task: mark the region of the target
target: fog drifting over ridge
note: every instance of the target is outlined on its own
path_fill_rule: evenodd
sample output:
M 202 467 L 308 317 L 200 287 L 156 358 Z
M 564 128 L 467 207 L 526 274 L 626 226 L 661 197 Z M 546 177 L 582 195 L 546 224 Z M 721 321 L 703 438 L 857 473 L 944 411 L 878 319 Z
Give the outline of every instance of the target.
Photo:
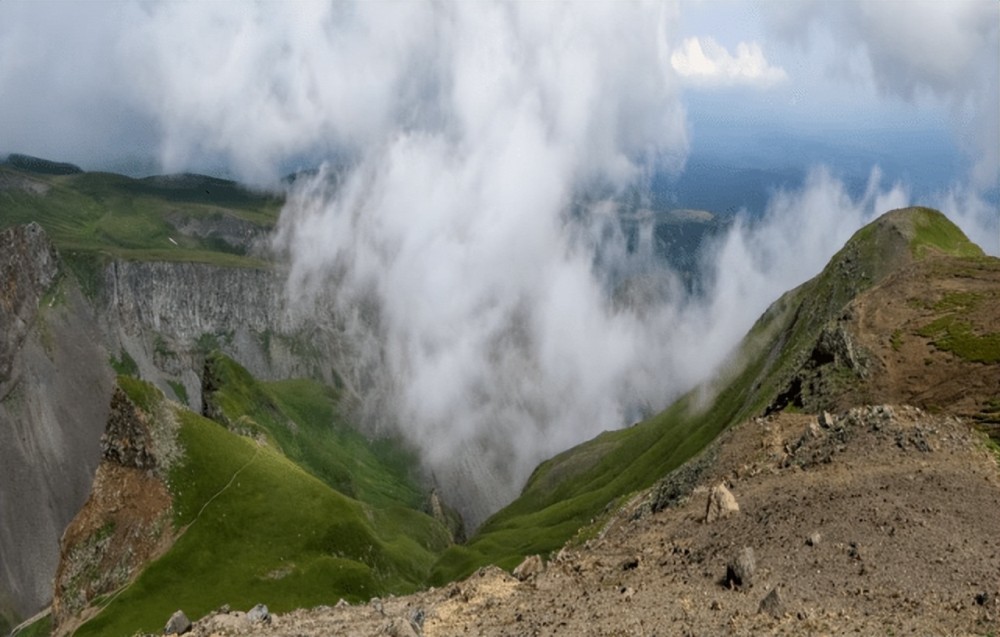
M 709 376 L 759 315 L 779 294 L 813 276 L 855 230 L 878 214 L 910 203 L 907 184 L 887 183 L 873 166 L 866 191 L 852 196 L 834 168 L 814 167 L 800 189 L 775 192 L 761 220 L 738 219 L 707 255 L 703 268 L 704 295 L 690 298 L 674 276 L 644 252 L 627 255 L 615 213 L 622 193 L 641 191 L 652 174 L 680 172 L 697 136 L 685 117 L 684 82 L 673 63 L 686 38 L 677 33 L 683 3 L 301 3 L 289 12 L 274 4 L 138 2 L 115 5 L 114 15 L 83 2 L 42 15 L 34 3 L 0 3 L 0 79 L 0 142 L 28 140 L 28 131 L 51 131 L 63 149 L 90 145 L 136 129 L 167 171 L 187 170 L 216 160 L 245 182 L 270 185 L 291 162 L 308 168 L 330 160 L 317 175 L 296 180 L 280 220 L 275 245 L 290 260 L 289 294 L 303 300 L 332 289 L 359 351 L 354 367 L 365 370 L 364 416 L 372 428 L 397 428 L 420 449 L 436 479 L 474 524 L 514 496 L 536 463 L 603 430 L 627 425 Z M 996 180 L 996 63 L 996 2 L 925 3 L 903 16 L 859 4 L 810 2 L 765 4 L 780 36 L 832 44 L 837 68 L 804 73 L 770 58 L 771 49 L 750 42 L 734 56 L 706 33 L 698 77 L 716 68 L 726 72 L 687 85 L 750 84 L 760 76 L 783 92 L 831 71 L 872 84 L 879 94 L 905 101 L 940 99 L 958 117 L 983 122 L 980 135 L 959 134 L 970 156 L 970 188 L 959 184 L 926 203 L 940 208 L 992 254 L 1000 253 L 997 212 L 975 189 Z M 644 283 L 635 295 L 617 295 L 608 272 L 630 272 Z M 67 42 L 74 55 L 58 55 L 51 42 Z M 66 102 L 80 105 L 73 118 L 59 116 Z

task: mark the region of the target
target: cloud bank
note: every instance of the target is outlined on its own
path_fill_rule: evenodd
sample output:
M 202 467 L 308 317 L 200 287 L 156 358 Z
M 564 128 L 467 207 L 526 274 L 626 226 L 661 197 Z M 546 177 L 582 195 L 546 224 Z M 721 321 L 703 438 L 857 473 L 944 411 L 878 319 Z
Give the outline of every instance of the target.
M 672 54 L 670 59 L 672 68 L 683 78 L 696 85 L 709 86 L 721 86 L 744 85 L 767 87 L 787 80 L 788 76 L 784 69 L 769 64 L 764 55 L 760 44 L 756 42 L 738 43 L 735 56 L 711 37 L 691 37 L 685 39 Z
M 854 230 L 877 214 L 908 203 L 908 191 L 872 172 L 866 192 L 854 197 L 833 172 L 813 170 L 802 189 L 777 191 L 761 220 L 738 219 L 703 265 L 704 295 L 692 298 L 646 247 L 628 254 L 618 221 L 620 194 L 638 192 L 653 173 L 682 171 L 690 141 L 680 87 L 685 84 L 745 86 L 780 81 L 783 73 L 751 42 L 731 53 L 707 37 L 677 43 L 674 33 L 679 7 L 671 3 L 299 3 L 293 12 L 276 3 L 30 3 L 0 2 L 0 140 L 11 149 L 75 161 L 144 145 L 168 172 L 222 166 L 253 184 L 274 184 L 283 172 L 329 161 L 317 175 L 296 181 L 280 220 L 275 246 L 289 258 L 289 293 L 303 300 L 331 291 L 356 348 L 352 383 L 362 398 L 362 414 L 372 430 L 399 430 L 420 448 L 438 483 L 474 524 L 515 495 L 536 463 L 603 430 L 629 424 L 710 375 L 773 298 L 817 273 Z M 983 135 L 966 139 L 976 163 L 976 183 L 988 184 L 996 163 L 996 106 L 995 58 L 980 69 L 983 48 L 995 47 L 996 22 L 982 4 L 921 6 L 899 26 L 879 7 L 862 2 L 831 23 L 844 4 L 785 4 L 777 30 L 829 29 L 866 52 L 872 80 L 884 94 L 904 99 L 943 98 L 958 115 L 982 119 Z M 971 189 L 956 187 L 938 203 L 986 248 L 1000 253 L 995 211 Z M 932 25 L 941 27 L 938 38 L 916 37 Z M 923 48 L 896 40 L 895 31 L 917 39 Z

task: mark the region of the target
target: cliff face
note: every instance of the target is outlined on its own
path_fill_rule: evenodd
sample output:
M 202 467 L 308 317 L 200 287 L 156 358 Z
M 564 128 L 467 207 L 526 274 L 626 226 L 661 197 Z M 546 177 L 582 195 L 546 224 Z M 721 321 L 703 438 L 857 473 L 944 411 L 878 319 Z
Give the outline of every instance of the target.
M 254 376 L 265 380 L 308 376 L 332 385 L 342 382 L 335 361 L 344 360 L 342 331 L 330 312 L 296 309 L 283 294 L 283 274 L 273 269 L 224 267 L 195 263 L 141 262 L 115 261 L 105 269 L 102 297 L 99 302 L 109 349 L 125 352 L 135 361 L 140 376 L 157 384 L 164 392 L 197 411 L 201 409 L 200 373 L 206 353 L 218 348 L 248 369 Z M 184 388 L 178 397 L 178 385 Z
M 86 499 L 100 455 L 100 436 L 107 418 L 112 379 L 94 309 L 71 281 L 58 281 L 58 259 L 44 232 L 34 224 L 5 230 L 0 237 L 0 326 L 0 520 L 0 614 L 10 617 L 25 617 L 45 605 L 51 597 L 52 578 L 58 563 L 59 537 Z

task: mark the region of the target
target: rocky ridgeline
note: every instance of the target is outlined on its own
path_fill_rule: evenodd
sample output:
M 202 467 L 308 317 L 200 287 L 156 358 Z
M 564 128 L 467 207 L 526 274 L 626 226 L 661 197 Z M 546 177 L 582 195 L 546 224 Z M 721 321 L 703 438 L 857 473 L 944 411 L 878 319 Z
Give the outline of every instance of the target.
M 0 398 L 7 393 L 2 391 L 4 383 L 9 380 L 14 353 L 19 349 L 35 319 L 40 301 L 54 281 L 59 271 L 58 255 L 41 226 L 32 223 L 27 225 L 8 228 L 0 231 L 0 303 Z
M 187 633 L 196 637 L 258 635 L 309 637 L 336 634 L 366 635 L 701 634 L 767 635 L 898 634 L 989 634 L 1000 622 L 1000 538 L 996 533 L 1000 500 L 1000 469 L 997 457 L 966 422 L 904 406 L 857 407 L 836 415 L 775 414 L 745 422 L 722 435 L 705 453 L 612 515 L 584 543 L 571 542 L 549 559 L 531 555 L 511 574 L 494 567 L 484 567 L 464 581 L 404 597 L 371 600 L 362 605 L 339 604 L 273 616 L 267 624 L 249 622 L 247 614 L 221 609 L 193 623 Z M 671 492 L 670 502 L 654 511 L 653 502 Z

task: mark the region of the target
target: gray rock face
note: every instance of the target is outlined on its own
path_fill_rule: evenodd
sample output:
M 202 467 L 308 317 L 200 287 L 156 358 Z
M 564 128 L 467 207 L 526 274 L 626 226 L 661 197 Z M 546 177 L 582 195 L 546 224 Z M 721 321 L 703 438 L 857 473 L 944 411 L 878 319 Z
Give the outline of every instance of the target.
M 44 304 L 39 304 L 57 278 L 57 258 L 40 227 L 32 225 L 0 232 L 0 382 L 0 521 L 0 613 L 21 618 L 34 614 L 49 602 L 59 557 L 59 537 L 86 500 L 101 453 L 100 438 L 108 416 L 113 383 L 111 370 L 103 363 L 107 358 L 95 312 L 74 284 L 64 280 Z
M 43 229 L 36 222 L 27 225 L 8 228 L 0 232 L 0 384 L 9 379 L 13 362 L 13 354 L 19 349 L 36 317 L 40 300 L 54 281 L 58 272 L 58 256 Z
M 207 352 L 217 348 L 241 364 L 256 377 L 266 380 L 309 376 L 327 384 L 355 386 L 358 382 L 343 370 L 336 368 L 337 361 L 345 361 L 343 327 L 330 307 L 301 308 L 288 301 L 284 292 L 284 275 L 275 269 L 226 267 L 195 263 L 116 262 L 105 269 L 102 297 L 99 301 L 109 350 L 125 351 L 136 361 L 141 377 L 157 384 L 168 396 L 175 394 L 167 380 L 184 386 L 189 408 L 202 410 L 199 375 Z

